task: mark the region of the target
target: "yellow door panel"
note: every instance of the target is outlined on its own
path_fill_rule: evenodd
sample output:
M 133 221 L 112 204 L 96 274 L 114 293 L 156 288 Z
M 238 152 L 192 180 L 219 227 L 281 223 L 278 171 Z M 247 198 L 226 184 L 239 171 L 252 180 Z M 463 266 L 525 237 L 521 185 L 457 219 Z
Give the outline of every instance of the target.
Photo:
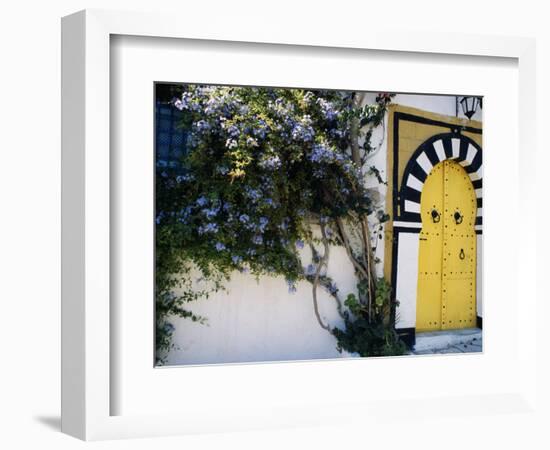
M 474 327 L 476 323 L 475 277 L 476 273 L 476 237 L 474 228 L 476 213 L 476 196 L 468 175 L 459 164 L 451 160 L 447 160 L 438 164 L 433 168 L 424 185 L 421 198 L 422 230 L 420 234 L 419 265 L 417 301 L 417 330 L 422 331 Z M 437 214 L 432 211 L 437 210 Z
M 438 165 L 432 169 L 425 182 L 422 194 L 421 209 L 422 222 L 423 226 L 419 238 L 419 249 L 418 298 L 416 327 L 418 331 L 437 329 L 441 328 L 441 299 L 442 279 L 441 275 L 442 261 L 443 227 L 443 193 L 444 169 L 442 165 Z
M 448 329 L 471 328 L 476 326 L 475 297 L 470 297 L 469 289 L 465 289 L 465 281 L 467 286 L 468 280 L 456 279 L 452 279 L 446 281 L 443 285 L 445 289 L 444 298 L 442 302 L 442 325 L 441 329 Z

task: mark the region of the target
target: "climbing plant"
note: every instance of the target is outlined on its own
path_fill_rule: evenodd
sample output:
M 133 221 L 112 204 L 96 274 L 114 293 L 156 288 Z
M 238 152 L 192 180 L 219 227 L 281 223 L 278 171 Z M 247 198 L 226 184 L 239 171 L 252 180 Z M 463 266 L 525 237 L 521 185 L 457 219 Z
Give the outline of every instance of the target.
M 172 344 L 173 327 L 169 317 L 177 316 L 204 323 L 206 318 L 194 315 L 188 303 L 222 289 L 234 271 L 248 272 L 257 277 L 268 275 L 285 277 L 290 292 L 295 292 L 297 281 L 308 280 L 312 287 L 313 310 L 320 326 L 335 336 L 338 348 L 356 352 L 362 355 L 400 353 L 402 349 L 386 313 L 391 306 L 390 287 L 376 276 L 373 246 L 382 223 L 388 218 L 365 183 L 370 176 L 383 183 L 381 175 L 369 162 L 370 155 L 377 150 L 370 144 L 374 128 L 381 125 L 391 96 L 381 93 L 374 104 L 365 105 L 362 93 L 318 90 L 184 85 L 172 105 L 183 113 L 180 126 L 189 131 L 183 155 L 175 165 L 157 161 L 156 194 L 156 332 L 157 360 L 162 361 Z M 331 248 L 335 245 L 344 246 L 357 275 L 358 297 L 343 300 L 337 287 L 326 272 Z M 335 306 L 345 323 L 345 329 L 339 329 L 324 321 L 318 310 L 318 289 L 326 290 L 335 301 Z M 306 245 L 311 248 L 312 261 L 303 262 L 299 251 Z M 381 339 L 385 345 L 355 344 L 365 339 L 371 343 Z M 373 240 L 372 226 L 377 231 Z

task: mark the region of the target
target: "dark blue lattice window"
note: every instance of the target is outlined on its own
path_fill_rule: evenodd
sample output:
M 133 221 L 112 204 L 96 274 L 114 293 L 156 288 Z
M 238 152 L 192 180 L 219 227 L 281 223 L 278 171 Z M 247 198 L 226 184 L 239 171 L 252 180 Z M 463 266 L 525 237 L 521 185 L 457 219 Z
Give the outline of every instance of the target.
M 172 168 L 179 172 L 181 168 L 180 165 L 181 158 L 185 150 L 188 131 L 181 127 L 181 123 L 182 113 L 170 103 L 157 101 L 155 107 L 155 113 L 156 135 L 155 139 L 156 149 L 156 162 L 157 168 Z

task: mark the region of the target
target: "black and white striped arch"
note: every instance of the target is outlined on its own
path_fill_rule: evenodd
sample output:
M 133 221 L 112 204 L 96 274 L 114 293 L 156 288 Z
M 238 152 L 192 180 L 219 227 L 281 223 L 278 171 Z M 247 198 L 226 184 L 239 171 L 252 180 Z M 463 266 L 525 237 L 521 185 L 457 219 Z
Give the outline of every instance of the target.
M 463 166 L 470 178 L 476 193 L 477 201 L 476 231 L 481 233 L 482 219 L 482 149 L 472 139 L 457 133 L 446 133 L 433 136 L 420 146 L 411 157 L 405 169 L 398 198 L 399 206 L 398 216 L 394 222 L 394 227 L 414 229 L 420 230 L 421 226 L 420 203 L 421 195 L 425 181 L 432 168 L 441 161 L 451 159 L 456 161 Z

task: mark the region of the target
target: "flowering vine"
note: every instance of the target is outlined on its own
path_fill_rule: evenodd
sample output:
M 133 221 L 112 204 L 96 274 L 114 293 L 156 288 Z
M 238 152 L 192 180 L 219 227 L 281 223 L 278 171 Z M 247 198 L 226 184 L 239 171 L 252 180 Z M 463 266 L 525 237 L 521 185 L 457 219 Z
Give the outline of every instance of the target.
M 387 311 L 392 301 L 389 292 L 380 303 L 376 294 L 383 282 L 376 277 L 372 246 L 369 216 L 378 218 L 378 225 L 388 217 L 375 203 L 365 183 L 372 170 L 364 170 L 371 152 L 372 130 L 381 124 L 391 96 L 381 93 L 373 105 L 363 105 L 363 94 L 337 91 L 185 85 L 172 105 L 183 113 L 181 126 L 189 131 L 182 158 L 173 166 L 157 160 L 156 197 L 156 327 L 158 361 L 162 360 L 170 346 L 174 329 L 169 316 L 187 317 L 195 321 L 205 321 L 187 308 L 188 303 L 221 289 L 234 271 L 249 272 L 254 276 L 271 275 L 285 277 L 290 293 L 295 292 L 298 280 L 308 280 L 312 286 L 313 309 L 319 324 L 338 339 L 338 347 L 364 354 L 377 352 L 362 345 L 356 348 L 357 339 L 352 339 L 347 331 L 362 320 L 369 330 L 380 326 L 386 341 L 392 330 L 392 324 L 387 324 Z M 330 251 L 332 245 L 343 245 L 357 275 L 359 296 L 342 299 L 337 288 L 326 272 Z M 334 299 L 339 314 L 345 319 L 346 330 L 340 330 L 323 321 L 318 310 L 317 291 L 324 288 Z M 307 244 L 312 250 L 312 261 L 304 264 L 299 251 Z M 353 244 L 352 236 L 359 236 L 359 248 Z M 198 288 L 196 278 L 202 281 Z

